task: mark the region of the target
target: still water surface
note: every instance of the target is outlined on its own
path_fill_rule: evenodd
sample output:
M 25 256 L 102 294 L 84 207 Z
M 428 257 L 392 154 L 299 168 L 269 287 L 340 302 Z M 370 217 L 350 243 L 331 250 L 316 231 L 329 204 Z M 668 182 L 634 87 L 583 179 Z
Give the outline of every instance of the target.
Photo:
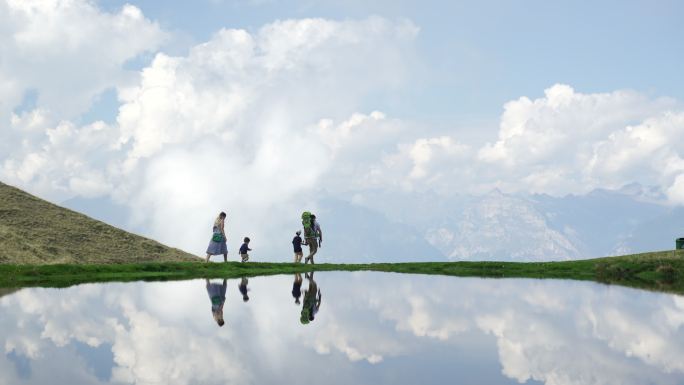
M 296 304 L 297 275 L 226 280 L 223 306 L 224 280 L 145 283 L 88 284 L 66 289 L 24 289 L 0 297 L 0 384 L 416 384 L 420 383 L 499 384 L 532 383 L 561 384 L 684 384 L 684 297 L 584 282 L 517 279 L 499 280 L 377 273 L 318 272 L 312 281 L 302 275 L 301 296 Z

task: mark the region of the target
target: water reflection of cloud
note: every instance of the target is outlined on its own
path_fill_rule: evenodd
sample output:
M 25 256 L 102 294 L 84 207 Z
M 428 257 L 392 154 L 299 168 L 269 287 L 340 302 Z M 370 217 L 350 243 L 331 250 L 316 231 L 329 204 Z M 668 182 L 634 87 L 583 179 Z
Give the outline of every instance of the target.
M 392 295 L 386 300 L 378 296 L 370 297 L 368 303 L 385 318 L 394 321 L 397 330 L 410 332 L 417 337 L 439 337 L 452 343 L 458 343 L 458 333 L 474 328 L 495 336 L 503 374 L 520 382 L 536 380 L 549 384 L 638 383 L 681 383 L 684 359 L 682 344 L 684 334 L 680 328 L 684 314 L 682 297 L 586 283 L 561 281 L 454 279 L 443 277 L 420 277 L 393 286 Z M 444 280 L 452 280 L 448 285 L 442 285 Z M 666 373 L 673 373 L 678 375 L 670 378 Z M 430 293 L 421 296 L 414 293 Z M 377 293 L 388 293 L 380 289 Z
M 196 383 L 220 383 L 219 379 L 246 379 L 239 357 L 230 341 L 214 335 L 180 327 L 166 326 L 160 318 L 130 306 L 123 310 L 129 325 L 117 324 L 115 342 L 113 347 L 114 359 L 117 365 L 113 372 L 113 378 L 118 381 L 127 383 L 148 384 L 177 383 L 181 384 Z
M 28 289 L 0 298 L 2 340 L 5 356 L 0 358 L 0 382 L 14 383 L 27 372 L 16 370 L 17 357 L 30 360 L 30 383 L 41 383 L 57 371 L 65 383 L 101 383 L 110 373 L 112 382 L 144 384 L 280 383 L 305 378 L 325 378 L 328 383 L 359 383 L 380 381 L 376 376 L 389 368 L 401 374 L 403 357 L 416 361 L 418 355 L 443 359 L 461 366 L 465 355 L 489 355 L 500 363 L 483 369 L 482 375 L 501 372 L 499 381 L 537 381 L 549 384 L 594 384 L 681 383 L 684 375 L 684 301 L 683 297 L 580 282 L 525 280 L 491 280 L 364 273 L 316 273 L 316 279 L 324 295 L 321 310 L 309 325 L 299 324 L 300 306 L 292 305 L 292 276 L 250 278 L 250 303 L 242 303 L 235 280 L 229 281 L 225 311 L 226 326 L 219 329 L 213 319 L 203 281 L 94 285 L 84 285 L 63 290 Z M 85 348 L 112 350 L 110 356 L 100 359 L 112 368 L 104 371 L 101 363 L 84 360 Z M 473 365 L 459 370 L 478 371 Z M 414 370 L 436 371 L 430 366 Z M 332 369 L 336 376 L 325 375 Z
M 97 378 L 89 376 L 85 377 L 87 370 L 75 373 L 73 363 L 82 362 L 75 350 L 67 349 L 72 342 L 77 341 L 92 347 L 97 347 L 104 343 L 111 344 L 113 357 L 112 380 L 116 382 L 143 384 L 172 383 L 176 384 L 201 383 L 220 383 L 226 378 L 249 380 L 247 375 L 240 363 L 240 358 L 231 345 L 210 333 L 202 333 L 203 329 L 192 327 L 192 323 L 181 325 L 166 322 L 169 314 L 163 306 L 155 309 L 159 314 L 139 309 L 145 307 L 150 298 L 147 292 L 148 286 L 153 294 L 158 292 L 159 284 L 137 284 L 133 285 L 87 285 L 60 291 L 39 289 L 25 290 L 2 303 L 3 310 L 7 309 L 14 319 L 2 325 L 6 351 L 16 351 L 38 361 L 40 367 L 51 368 L 54 356 L 71 356 L 72 364 L 59 369 L 69 368 L 72 383 L 98 383 Z M 195 314 L 194 309 L 175 307 L 173 301 L 168 301 L 166 307 L 173 307 L 182 313 L 188 310 Z M 16 327 L 10 326 L 13 320 Z

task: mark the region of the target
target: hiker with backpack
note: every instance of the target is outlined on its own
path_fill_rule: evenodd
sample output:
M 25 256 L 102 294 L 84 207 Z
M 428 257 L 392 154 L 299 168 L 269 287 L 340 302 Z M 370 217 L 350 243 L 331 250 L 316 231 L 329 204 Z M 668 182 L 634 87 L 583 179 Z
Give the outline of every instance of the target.
M 318 247 L 321 248 L 322 246 L 322 231 L 320 225 L 317 220 L 315 214 L 312 214 L 312 217 L 314 221 L 314 231 L 318 239 Z
M 305 241 L 304 245 L 308 245 L 310 253 L 305 259 L 305 265 L 310 261 L 314 265 L 314 257 L 322 243 L 322 232 L 319 224 L 316 220 L 316 216 L 306 210 L 302 215 L 302 224 L 304 229 Z

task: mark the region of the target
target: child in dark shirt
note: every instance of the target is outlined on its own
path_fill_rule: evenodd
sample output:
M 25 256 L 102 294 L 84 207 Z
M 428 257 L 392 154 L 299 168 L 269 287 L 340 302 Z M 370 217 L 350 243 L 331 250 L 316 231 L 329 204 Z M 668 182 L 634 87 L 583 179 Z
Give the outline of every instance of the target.
M 303 253 L 301 245 L 302 245 L 302 238 L 300 237 L 301 231 L 297 231 L 295 236 L 292 241 L 292 243 L 294 247 L 294 262 L 296 263 L 300 263 L 303 256 Z
M 239 253 L 241 257 L 241 262 L 246 262 L 249 260 L 249 256 L 247 252 L 253 250 L 249 248 L 250 239 L 249 237 L 245 237 L 244 239 L 244 243 L 242 245 L 239 250 Z

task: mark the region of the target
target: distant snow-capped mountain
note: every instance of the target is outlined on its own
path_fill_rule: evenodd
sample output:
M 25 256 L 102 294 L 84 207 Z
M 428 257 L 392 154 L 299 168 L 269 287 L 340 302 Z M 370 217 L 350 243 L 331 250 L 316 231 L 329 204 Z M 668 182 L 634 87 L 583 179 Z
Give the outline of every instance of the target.
M 684 236 L 684 208 L 675 208 L 662 205 L 662 195 L 656 190 L 630 184 L 617 191 L 597 190 L 585 195 L 570 195 L 563 197 L 540 195 L 508 194 L 496 191 L 480 196 L 455 195 L 447 196 L 430 193 L 390 193 L 378 191 L 354 195 L 355 202 L 378 210 L 393 220 L 416 227 L 426 239 L 450 260 L 545 261 L 588 258 L 668 249 L 673 247 L 675 237 Z
M 427 240 L 441 251 L 451 260 L 519 260 L 534 261 L 575 259 L 581 257 L 574 231 L 570 227 L 561 232 L 553 228 L 544 214 L 535 205 L 533 201 L 506 195 L 496 191 L 475 200 L 466 206 L 461 216 L 450 225 L 428 228 L 425 233 Z

